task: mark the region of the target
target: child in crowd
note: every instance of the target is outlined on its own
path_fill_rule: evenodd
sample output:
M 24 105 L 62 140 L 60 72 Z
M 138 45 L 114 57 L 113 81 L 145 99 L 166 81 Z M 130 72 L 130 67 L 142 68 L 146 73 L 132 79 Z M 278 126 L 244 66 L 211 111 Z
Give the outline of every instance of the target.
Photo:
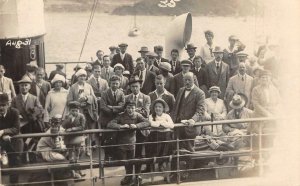
M 86 128 L 85 127 L 86 120 L 83 114 L 79 113 L 80 105 L 80 103 L 76 101 L 71 101 L 68 106 L 69 106 L 69 115 L 67 115 L 62 125 L 65 129 L 65 132 L 73 132 L 82 131 Z M 66 146 L 69 150 L 69 159 L 70 163 L 75 163 L 78 161 L 81 144 L 83 143 L 84 139 L 83 135 L 68 135 L 64 137 Z
M 125 112 L 122 113 L 114 119 L 108 123 L 107 128 L 116 129 L 137 129 L 137 130 L 145 128 L 150 126 L 150 122 L 140 114 L 136 112 L 136 103 L 132 100 L 128 100 L 125 104 Z M 121 145 L 118 147 L 120 158 L 124 160 L 132 159 L 135 157 L 134 152 L 136 140 L 136 130 L 124 130 L 126 131 L 121 131 L 117 133 L 117 144 L 130 144 L 128 145 Z M 131 176 L 127 176 L 121 180 L 121 185 L 128 185 L 133 184 L 136 182 L 141 183 L 141 177 L 137 176 L 133 181 L 133 177 L 130 175 Z M 133 172 L 133 165 L 130 163 L 126 163 L 125 166 L 126 174 L 132 174 Z M 134 173 L 139 174 L 139 170 Z
M 152 105 L 152 109 L 153 113 L 149 116 L 149 120 L 151 124 L 151 127 L 155 128 L 159 128 L 156 130 L 151 132 L 149 141 L 153 142 L 157 142 L 171 140 L 172 138 L 172 129 L 174 128 L 174 124 L 172 119 L 171 119 L 170 115 L 166 114 L 169 110 L 168 104 L 162 99 L 159 98 L 154 101 Z M 168 143 L 162 142 L 160 143 L 156 143 L 149 145 L 153 154 L 151 156 L 157 157 L 170 155 L 172 153 L 171 144 L 172 143 Z M 159 162 L 159 170 L 163 172 L 163 163 L 165 162 Z

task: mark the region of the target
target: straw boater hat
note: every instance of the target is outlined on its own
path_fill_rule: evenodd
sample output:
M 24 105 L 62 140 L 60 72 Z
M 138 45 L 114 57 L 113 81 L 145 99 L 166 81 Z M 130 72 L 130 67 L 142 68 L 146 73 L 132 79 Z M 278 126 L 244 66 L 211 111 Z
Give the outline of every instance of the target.
M 190 43 L 189 45 L 188 43 L 185 49 L 186 50 L 192 49 L 196 49 L 198 47 L 195 47 L 193 43 Z
M 150 52 L 150 51 L 146 53 L 146 56 L 155 57 L 157 57 L 157 54 L 153 52 Z
M 127 70 L 126 69 L 123 73 L 124 76 L 129 76 L 130 74 L 131 73 Z
M 80 77 L 79 76 L 83 75 L 87 76 L 87 74 L 85 70 L 83 69 L 79 69 L 81 70 L 78 70 L 75 74 L 76 77 Z
M 148 47 L 144 46 L 142 46 L 140 50 L 137 52 L 141 53 L 145 53 L 149 52 Z
M 129 85 L 130 85 L 137 82 L 141 83 L 144 81 L 137 76 L 132 76 L 129 80 L 128 86 Z
M 152 112 L 154 112 L 154 108 L 156 104 L 156 103 L 160 103 L 164 105 L 164 112 L 169 112 L 169 106 L 168 105 L 163 99 L 159 98 L 157 99 L 152 103 L 152 107 L 151 108 Z
M 117 46 L 121 47 L 125 46 L 126 47 L 129 45 L 126 43 L 121 43 Z
M 169 72 L 171 71 L 171 65 L 167 62 L 161 62 L 158 67 L 161 69 L 165 70 Z
M 209 88 L 208 92 L 211 93 L 213 91 L 217 91 L 220 95 L 221 91 L 220 88 L 217 86 L 213 86 Z
M 31 84 L 32 82 L 32 80 L 27 76 L 23 76 L 21 80 L 18 81 L 19 84 L 26 83 L 27 83 Z
M 247 57 L 249 55 L 247 53 L 240 51 L 242 52 L 238 52 L 236 55 L 239 57 Z
M 119 67 L 123 69 L 124 72 L 125 68 L 122 64 L 118 63 L 115 65 L 114 66 L 114 71 L 116 67 Z
M 224 52 L 220 46 L 216 46 L 213 50 L 212 52 L 215 53 L 223 53 Z
M 4 93 L 0 93 L 0 104 L 6 104 L 10 101 L 9 100 L 8 94 Z
M 183 65 L 187 65 L 192 66 L 193 62 L 192 64 L 192 61 L 185 59 L 187 60 L 182 60 L 180 64 Z
M 232 99 L 229 105 L 230 105 L 230 107 L 234 109 L 238 109 L 244 107 L 245 105 L 245 100 L 242 98 L 243 97 L 237 94 L 235 94 Z
M 53 84 L 58 81 L 62 81 L 60 82 L 65 83 L 66 80 L 65 77 L 59 74 L 56 74 L 52 80 L 51 79 L 51 84 Z

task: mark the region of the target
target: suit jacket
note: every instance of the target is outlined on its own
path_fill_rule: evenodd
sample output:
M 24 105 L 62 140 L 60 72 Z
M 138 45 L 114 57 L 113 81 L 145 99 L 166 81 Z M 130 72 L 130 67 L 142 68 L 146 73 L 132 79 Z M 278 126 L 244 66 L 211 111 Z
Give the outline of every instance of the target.
M 151 92 L 155 90 L 156 89 L 155 84 L 155 77 L 156 75 L 152 72 L 148 70 L 145 70 L 146 73 L 144 81 L 142 82 L 141 91 L 143 93 L 147 95 Z M 139 76 L 140 75 L 140 71 L 136 71 L 135 74 Z M 142 77 L 139 78 L 142 79 Z
M 160 62 L 169 62 L 169 60 L 162 57 L 160 60 Z M 157 58 L 156 60 L 155 60 L 153 65 L 157 67 L 160 65 L 158 65 L 159 63 Z
M 171 93 L 166 90 L 165 89 L 165 93 L 161 96 L 161 100 L 162 99 L 168 104 L 169 108 L 169 112 L 170 114 L 173 110 L 175 102 L 175 98 Z M 156 91 L 152 91 L 154 92 L 149 93 L 149 96 L 151 100 L 151 104 L 152 103 L 157 99 L 158 99 L 158 97 L 156 93 Z M 151 114 L 153 111 L 154 110 L 151 110 Z M 152 109 L 152 106 L 151 107 Z
M 219 64 L 221 64 L 220 67 L 219 72 L 217 72 L 215 61 L 211 61 L 213 62 L 209 62 L 206 66 L 207 80 L 208 89 L 209 88 L 212 86 L 216 86 L 220 87 L 221 93 L 219 96 L 222 100 L 224 97 L 225 93 L 228 81 L 229 81 L 229 67 L 226 63 L 222 62 Z
M 185 86 L 180 89 L 176 98 L 175 106 L 173 111 L 172 116 L 173 121 L 177 123 L 184 119 L 192 119 L 196 121 L 196 122 L 201 120 L 203 118 L 205 110 L 205 95 L 203 91 L 199 88 L 195 86 L 194 87 L 186 98 L 186 103 L 185 105 L 181 105 L 181 100 L 183 96 L 184 98 Z M 184 117 L 180 118 L 179 117 L 180 115 Z
M 105 79 L 109 84 L 110 77 L 112 77 L 115 73 L 114 74 L 114 69 L 111 67 L 108 68 L 108 74 L 106 74 L 106 69 L 104 66 L 101 70 L 101 78 Z
M 108 122 L 118 116 L 118 114 L 124 110 L 125 100 L 125 96 L 123 91 L 119 89 L 116 92 L 116 101 L 112 93 L 112 91 L 113 90 L 109 89 L 105 91 L 104 91 L 100 101 L 99 110 L 100 108 L 100 120 L 101 128 L 106 128 Z M 113 109 L 108 108 L 108 105 L 113 107 L 111 108 Z
M 92 86 L 94 93 L 96 97 L 101 97 L 102 93 L 105 91 L 109 88 L 109 86 L 106 80 L 101 78 L 100 77 L 99 86 L 100 84 L 99 88 L 97 85 L 97 81 L 95 77 L 93 76 L 92 76 L 87 80 L 87 84 L 88 83 Z
M 249 106 L 251 97 L 251 93 L 253 86 L 253 78 L 250 76 L 246 74 L 245 77 L 244 81 L 242 81 L 241 77 L 237 74 L 229 79 L 228 85 L 226 89 L 225 99 L 228 104 L 231 100 L 233 95 L 239 93 L 241 93 L 247 96 L 248 100 L 248 102 L 246 106 L 247 107 Z
M 66 116 L 65 120 L 63 121 L 62 126 L 65 129 L 72 129 L 72 132 L 81 131 L 85 130 L 86 122 L 86 120 L 83 114 L 79 113 L 78 114 L 75 118 L 73 122 L 72 119 L 72 117 L 70 115 Z
M 152 66 L 150 69 L 147 69 L 152 72 L 156 75 L 158 75 L 160 73 L 159 68 L 153 65 Z
M 202 66 L 198 72 L 195 68 L 192 72 L 195 74 L 196 78 L 197 76 L 198 85 L 199 83 L 199 87 L 205 94 L 207 98 L 208 96 L 207 81 L 207 74 L 205 68 L 202 68 Z
M 51 84 L 49 82 L 45 81 L 43 81 L 41 86 L 40 88 L 40 92 L 39 97 L 38 97 L 40 102 L 44 109 L 45 105 L 46 97 L 48 93 L 51 89 Z M 31 88 L 29 92 L 33 95 L 37 96 L 37 87 L 38 89 L 36 82 L 34 82 L 31 84 Z
M 137 112 L 138 112 L 143 115 L 143 116 L 148 118 L 149 114 L 150 114 L 150 110 L 151 100 L 149 96 L 144 94 L 141 92 L 140 92 L 138 97 L 137 100 L 136 109 L 137 107 Z M 127 102 L 129 100 L 133 100 L 134 96 L 132 92 L 131 94 L 130 94 L 126 96 L 125 97 L 125 102 Z
M 2 92 L 7 93 L 9 97 L 9 101 L 11 102 L 12 98 L 16 97 L 16 95 L 12 79 L 8 78 L 3 76 L 3 84 L 2 86 L 4 87 L 0 87 L 0 92 Z M 1 78 L 0 80 L 1 82 Z
M 20 127 L 22 127 L 26 125 L 33 125 L 33 122 L 39 120 L 39 121 L 43 121 L 43 112 L 44 110 L 37 97 L 29 93 L 26 101 L 24 102 L 21 94 L 18 95 L 12 100 L 11 107 L 15 108 L 18 110 L 21 117 L 20 122 Z M 36 128 L 32 128 L 28 131 L 25 132 L 31 133 L 36 132 Z
M 82 106 L 82 109 L 87 109 L 90 116 L 93 121 L 97 121 L 98 119 L 98 107 L 97 100 L 92 87 L 90 84 L 86 83 L 84 83 L 84 84 L 83 96 L 85 96 L 87 97 L 87 101 L 85 102 L 86 106 Z M 77 82 L 70 87 L 69 92 L 67 98 L 67 103 L 71 102 L 72 101 L 79 101 L 79 86 Z
M 122 64 L 125 68 L 126 71 L 127 69 L 130 73 L 131 74 L 133 73 L 134 69 L 133 60 L 131 55 L 127 53 L 126 52 L 123 61 L 120 54 L 115 54 L 113 57 L 112 61 L 111 66 L 114 67 L 114 65 L 118 63 Z
M 180 88 L 184 87 L 183 74 L 184 73 L 180 73 L 178 74 L 177 74 L 172 78 L 170 88 L 170 92 L 176 97 L 178 92 Z M 197 87 L 199 86 L 196 76 L 194 76 L 194 83 Z
M 169 62 L 171 65 L 171 72 L 174 76 L 175 75 L 181 72 L 182 71 L 180 62 L 178 59 L 175 63 L 175 67 L 173 64 L 171 59 Z

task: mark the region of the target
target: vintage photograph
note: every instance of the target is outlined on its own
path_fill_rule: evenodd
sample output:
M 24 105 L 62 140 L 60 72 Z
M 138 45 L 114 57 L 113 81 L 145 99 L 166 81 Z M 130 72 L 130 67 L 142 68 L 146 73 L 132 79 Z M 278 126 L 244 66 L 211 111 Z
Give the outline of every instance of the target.
M 79 186 L 109 186 L 190 185 L 293 186 L 300 186 L 299 108 L 300 89 L 299 60 L 299 23 L 300 3 L 296 0 L 116 0 L 0 0 L 0 185 Z

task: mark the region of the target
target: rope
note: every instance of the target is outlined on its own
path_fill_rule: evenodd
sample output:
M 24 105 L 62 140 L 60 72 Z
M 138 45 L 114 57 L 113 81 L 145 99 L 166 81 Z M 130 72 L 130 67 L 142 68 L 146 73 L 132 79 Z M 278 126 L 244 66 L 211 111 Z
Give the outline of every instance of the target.
M 78 61 L 80 61 L 85 45 L 87 40 L 88 36 L 92 23 L 96 9 L 98 2 L 98 0 L 94 0 L 94 2 L 90 16 L 86 31 L 83 43 L 79 57 Z

